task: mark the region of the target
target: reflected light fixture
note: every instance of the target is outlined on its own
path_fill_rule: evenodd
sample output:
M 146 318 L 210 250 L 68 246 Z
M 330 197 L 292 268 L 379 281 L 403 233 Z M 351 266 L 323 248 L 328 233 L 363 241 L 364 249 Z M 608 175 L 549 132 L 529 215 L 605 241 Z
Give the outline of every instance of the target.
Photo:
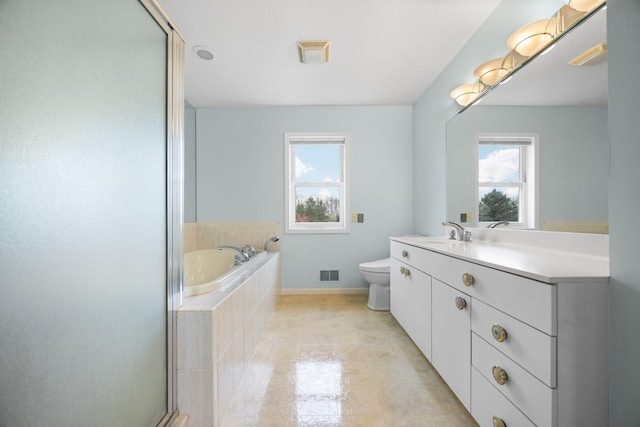
M 550 18 L 533 22 L 520 28 L 511 35 L 507 41 L 507 46 L 511 49 L 513 49 L 522 56 L 529 57 L 534 55 L 551 42 L 556 35 L 556 18 Z
M 575 9 L 567 5 L 561 7 L 556 14 L 557 24 L 557 34 L 563 33 L 585 17 L 586 12 Z
M 482 92 L 484 88 L 483 84 L 479 82 L 474 83 L 466 84 L 456 87 L 450 94 L 451 98 L 455 99 L 458 104 L 462 106 L 466 106 L 472 103 Z
M 568 6 L 573 9 L 584 12 L 589 12 L 593 10 L 599 6 L 605 3 L 605 0 L 569 0 Z
M 329 50 L 330 42 L 325 40 L 325 41 L 297 41 L 300 62 L 304 64 L 323 64 L 329 61 Z
M 486 86 L 492 86 L 508 73 L 510 69 L 507 67 L 505 58 L 496 58 L 484 63 L 475 69 L 473 74 L 477 78 Z

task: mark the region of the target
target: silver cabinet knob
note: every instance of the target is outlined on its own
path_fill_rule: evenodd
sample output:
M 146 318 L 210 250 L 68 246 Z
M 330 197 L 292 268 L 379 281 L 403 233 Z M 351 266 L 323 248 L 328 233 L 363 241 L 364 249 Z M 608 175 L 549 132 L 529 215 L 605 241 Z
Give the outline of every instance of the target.
M 408 253 L 406 250 L 402 250 L 401 254 L 403 258 L 407 258 L 409 254 Z
M 459 296 L 455 298 L 455 304 L 457 309 L 459 310 L 463 310 L 466 306 L 467 304 L 465 299 Z

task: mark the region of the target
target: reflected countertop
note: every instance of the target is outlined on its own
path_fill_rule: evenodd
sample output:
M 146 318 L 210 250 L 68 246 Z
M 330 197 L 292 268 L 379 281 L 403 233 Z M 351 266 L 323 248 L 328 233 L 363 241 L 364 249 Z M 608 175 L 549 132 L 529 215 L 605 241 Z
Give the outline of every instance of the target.
M 593 283 L 597 282 L 608 283 L 609 275 L 609 257 L 544 247 L 513 243 L 485 241 L 462 242 L 441 237 L 434 237 L 415 235 L 391 237 L 390 240 L 411 245 L 456 258 L 546 283 L 587 282 Z

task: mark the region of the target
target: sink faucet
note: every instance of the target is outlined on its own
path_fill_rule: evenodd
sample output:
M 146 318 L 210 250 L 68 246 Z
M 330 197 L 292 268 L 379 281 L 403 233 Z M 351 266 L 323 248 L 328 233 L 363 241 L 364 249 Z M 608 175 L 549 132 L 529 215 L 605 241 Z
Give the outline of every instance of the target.
M 487 228 L 495 228 L 500 225 L 503 225 L 508 226 L 510 223 L 507 221 L 500 221 L 488 225 Z
M 216 249 L 220 250 L 227 249 L 236 252 L 236 255 L 234 259 L 236 265 L 238 265 L 243 262 L 245 262 L 249 260 L 249 256 L 240 249 L 236 247 L 232 246 L 221 246 Z
M 454 240 L 455 239 L 460 240 L 458 241 L 463 241 L 464 233 L 464 228 L 460 225 L 457 223 L 450 221 L 446 221 L 441 224 L 444 226 L 450 226 L 454 228 L 455 232 L 450 233 L 450 239 Z

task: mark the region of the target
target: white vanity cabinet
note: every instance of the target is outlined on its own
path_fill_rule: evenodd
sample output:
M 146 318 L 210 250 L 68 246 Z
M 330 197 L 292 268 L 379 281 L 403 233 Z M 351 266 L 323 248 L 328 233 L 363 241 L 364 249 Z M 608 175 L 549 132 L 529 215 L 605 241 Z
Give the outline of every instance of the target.
M 471 355 L 470 326 L 470 300 L 469 296 L 452 287 L 451 287 L 436 279 L 432 279 L 432 357 L 431 362 L 465 407 L 470 411 L 470 371 Z
M 415 319 L 422 301 L 413 300 L 402 284 L 407 278 L 399 274 L 402 268 L 419 267 L 421 277 L 430 278 L 431 299 L 423 311 L 431 314 L 430 353 L 423 351 L 458 398 L 482 427 L 502 426 L 599 427 L 608 425 L 608 381 L 607 306 L 608 260 L 566 252 L 543 251 L 505 245 L 440 241 L 407 237 L 392 239 L 391 308 L 394 316 L 413 338 L 418 328 L 405 318 Z
M 418 347 L 427 358 L 431 360 L 431 333 L 432 329 L 431 322 L 431 277 L 423 271 L 426 266 L 416 255 L 422 250 L 408 245 L 394 245 L 390 265 L 391 280 L 390 293 L 390 311 Z

